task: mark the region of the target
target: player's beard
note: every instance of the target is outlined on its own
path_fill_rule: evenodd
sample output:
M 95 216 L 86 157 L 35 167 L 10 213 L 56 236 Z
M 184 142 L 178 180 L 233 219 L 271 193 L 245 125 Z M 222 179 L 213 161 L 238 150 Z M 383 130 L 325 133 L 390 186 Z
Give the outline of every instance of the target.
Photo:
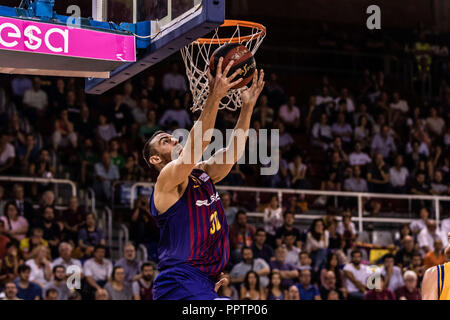
M 153 276 L 143 276 L 142 278 L 146 281 L 148 282 L 152 281 Z

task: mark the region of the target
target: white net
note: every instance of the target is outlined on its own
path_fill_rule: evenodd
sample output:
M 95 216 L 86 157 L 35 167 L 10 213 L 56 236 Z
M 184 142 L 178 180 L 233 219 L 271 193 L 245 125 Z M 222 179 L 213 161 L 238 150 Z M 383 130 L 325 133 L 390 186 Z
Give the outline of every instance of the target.
M 209 83 L 207 73 L 209 66 L 209 60 L 214 51 L 218 48 L 229 43 L 239 43 L 246 46 L 254 56 L 264 38 L 266 33 L 264 27 L 258 24 L 235 21 L 226 21 L 225 24 L 215 30 L 211 38 L 194 41 L 180 50 L 185 64 L 187 76 L 190 84 L 190 88 L 193 98 L 193 105 L 190 110 L 194 112 L 202 109 L 209 92 Z M 225 98 L 220 103 L 219 109 L 228 109 L 233 111 L 241 107 L 242 102 L 240 93 L 245 87 L 237 89 L 231 89 Z M 231 28 L 232 35 L 225 38 L 220 36 L 226 28 L 229 33 Z

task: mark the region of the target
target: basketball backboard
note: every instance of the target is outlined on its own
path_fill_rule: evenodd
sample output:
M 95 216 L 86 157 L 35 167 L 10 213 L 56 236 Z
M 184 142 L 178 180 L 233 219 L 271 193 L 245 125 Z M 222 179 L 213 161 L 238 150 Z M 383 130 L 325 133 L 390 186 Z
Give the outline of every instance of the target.
M 225 0 L 93 0 L 93 13 L 96 20 L 112 21 L 116 23 L 120 21 L 124 22 L 119 26 L 133 30 L 136 37 L 138 51 L 136 57 L 137 61 L 133 63 L 128 63 L 111 72 L 110 79 L 91 78 L 86 80 L 86 93 L 100 94 L 164 59 L 194 40 L 208 33 L 223 23 L 225 16 Z

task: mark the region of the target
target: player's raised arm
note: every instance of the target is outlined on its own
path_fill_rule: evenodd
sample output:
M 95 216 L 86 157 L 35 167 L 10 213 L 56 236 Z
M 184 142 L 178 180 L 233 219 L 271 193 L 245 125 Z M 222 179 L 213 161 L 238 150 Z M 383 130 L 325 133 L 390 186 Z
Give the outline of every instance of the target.
M 244 153 L 250 124 L 251 117 L 255 105 L 260 94 L 264 87 L 264 72 L 262 69 L 259 73 L 255 70 L 252 86 L 242 91 L 241 96 L 243 104 L 241 110 L 238 120 L 234 129 L 229 143 L 226 148 L 224 148 L 218 151 L 209 159 L 201 163 L 199 167 L 207 172 L 215 184 L 227 176 L 233 166 Z
M 437 267 L 435 266 L 426 270 L 424 277 L 422 281 L 422 299 L 425 300 L 438 300 L 437 275 L 438 277 Z
M 192 170 L 201 159 L 204 151 L 210 142 L 212 135 L 212 129 L 215 123 L 220 101 L 227 93 L 229 89 L 238 84 L 243 79 L 233 80 L 240 72 L 240 68 L 231 75 L 227 76 L 230 69 L 235 61 L 230 61 L 222 73 L 222 66 L 223 58 L 221 58 L 218 63 L 216 75 L 214 79 L 211 78 L 209 94 L 202 112 L 198 120 L 196 121 L 189 134 L 185 145 L 183 148 L 175 146 L 174 150 L 170 158 L 178 157 L 172 161 L 168 159 L 163 159 L 157 155 L 150 156 L 150 163 L 157 165 L 162 161 L 169 162 L 162 169 L 159 174 L 155 188 L 159 191 L 170 192 L 187 179 Z M 161 141 L 157 141 L 154 143 L 165 143 L 163 136 Z M 179 144 L 176 140 L 175 144 Z

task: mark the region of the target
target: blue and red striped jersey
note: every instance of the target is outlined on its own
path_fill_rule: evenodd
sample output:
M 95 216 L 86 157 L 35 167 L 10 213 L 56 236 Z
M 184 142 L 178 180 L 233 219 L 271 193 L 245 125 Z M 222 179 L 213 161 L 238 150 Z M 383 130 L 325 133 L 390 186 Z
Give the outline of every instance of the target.
M 159 269 L 162 270 L 175 265 L 184 264 L 190 264 L 208 275 L 213 277 L 219 274 L 227 264 L 230 255 L 229 240 L 229 230 L 224 211 L 219 195 L 212 181 L 206 172 L 195 168 L 189 177 L 188 185 L 182 197 L 165 212 L 159 215 L 154 203 L 154 193 L 152 193 L 150 204 L 151 213 L 155 217 L 160 230 L 160 240 L 158 245 Z

